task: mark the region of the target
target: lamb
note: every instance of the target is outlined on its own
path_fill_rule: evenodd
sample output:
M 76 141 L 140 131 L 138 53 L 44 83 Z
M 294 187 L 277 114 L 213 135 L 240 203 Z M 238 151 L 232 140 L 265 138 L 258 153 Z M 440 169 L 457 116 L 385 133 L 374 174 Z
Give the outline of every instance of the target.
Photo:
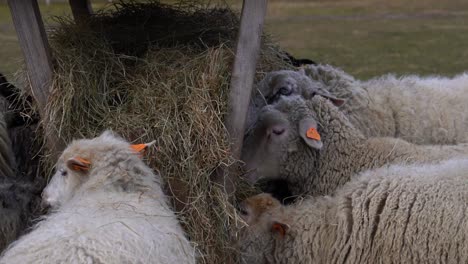
M 340 186 L 349 181 L 351 176 L 364 170 L 381 167 L 387 164 L 405 163 L 405 164 L 444 160 L 450 158 L 468 155 L 468 144 L 461 144 L 453 146 L 422 146 L 412 144 L 400 139 L 386 137 L 366 138 L 359 129 L 353 126 L 346 117 L 330 100 L 318 95 L 308 100 L 296 95 L 282 98 L 273 105 L 268 105 L 263 108 L 253 129 L 245 139 L 242 156 L 247 172 L 246 177 L 252 184 L 261 179 L 267 180 L 280 179 L 287 180 L 290 185 L 290 190 L 293 195 L 324 195 L 332 193 Z
M 43 202 L 51 207 L 53 212 L 36 225 L 33 231 L 17 240 L 4 251 L 0 259 L 0 263 L 32 263 L 39 260 L 46 263 L 195 263 L 195 253 L 170 207 L 161 187 L 161 177 L 157 175 L 141 160 L 137 151 L 144 149 L 150 144 L 133 146 L 108 131 L 96 138 L 73 141 L 63 152 L 56 165 L 57 171 L 43 192 Z
M 468 159 L 453 159 L 434 164 L 414 165 L 396 165 L 363 173 L 337 191 L 333 196 L 309 197 L 290 206 L 282 206 L 268 194 L 261 194 L 247 199 L 242 205 L 242 215 L 248 225 L 240 236 L 239 245 L 244 264 L 255 263 L 440 263 L 468 263 L 468 220 L 465 216 L 468 212 Z
M 468 142 L 468 95 L 468 74 L 464 73 L 452 78 L 407 76 L 398 78 L 393 75 L 386 75 L 366 81 L 360 81 L 355 79 L 341 70 L 328 65 L 307 65 L 300 72 L 290 71 L 281 71 L 269 73 L 260 86 L 261 93 L 268 98 L 277 98 L 278 94 L 273 83 L 266 81 L 275 75 L 278 83 L 287 79 L 293 83 L 297 83 L 296 91 L 289 95 L 300 94 L 306 99 L 310 98 L 310 92 L 319 88 L 333 95 L 346 100 L 341 109 L 349 118 L 352 124 L 360 128 L 365 136 L 386 136 L 400 138 L 416 144 L 456 144 L 462 142 Z M 307 85 L 302 80 L 305 75 L 314 80 Z

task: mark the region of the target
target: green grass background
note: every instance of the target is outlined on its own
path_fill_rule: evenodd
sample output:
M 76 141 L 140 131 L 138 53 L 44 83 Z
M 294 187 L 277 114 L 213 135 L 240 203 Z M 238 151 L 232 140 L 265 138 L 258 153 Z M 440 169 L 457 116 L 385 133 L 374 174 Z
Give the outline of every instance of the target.
M 312 1 L 281 0 L 269 0 L 266 29 L 281 46 L 298 58 L 309 58 L 322 63 L 327 63 L 340 67 L 359 78 L 365 79 L 386 73 L 427 75 L 432 74 L 446 75 L 450 76 L 468 69 L 468 1 L 464 0 L 333 0 Z M 0 4 L 0 71 L 10 76 L 20 67 L 21 54 L 7 4 Z M 41 12 L 46 23 L 50 28 L 54 26 L 51 16 L 71 14 L 67 3 L 57 3 L 47 6 L 40 1 Z M 105 2 L 93 1 L 95 9 L 106 6 Z M 239 8 L 241 1 L 229 1 L 235 8 Z

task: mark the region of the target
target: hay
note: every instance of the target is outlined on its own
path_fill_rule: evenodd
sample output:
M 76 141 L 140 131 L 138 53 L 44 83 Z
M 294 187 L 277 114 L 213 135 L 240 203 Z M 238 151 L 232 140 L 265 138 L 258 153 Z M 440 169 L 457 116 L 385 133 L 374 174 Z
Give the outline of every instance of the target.
M 239 227 L 238 217 L 223 188 L 212 181 L 211 176 L 216 169 L 234 163 L 230 155 L 225 128 L 223 122 L 226 112 L 230 73 L 233 60 L 233 47 L 239 24 L 236 14 L 225 8 L 200 8 L 194 5 L 167 6 L 156 2 L 146 4 L 130 3 L 116 5 L 114 13 L 99 13 L 87 24 L 76 25 L 70 20 L 62 18 L 50 36 L 50 40 L 54 55 L 54 75 L 48 107 L 45 132 L 57 134 L 67 142 L 74 138 L 93 137 L 110 128 L 130 140 L 138 142 L 157 140 L 157 151 L 151 151 L 148 163 L 164 177 L 168 194 L 175 193 L 174 204 L 179 211 L 178 215 L 187 233 L 199 252 L 199 263 L 234 263 L 236 254 L 232 239 Z M 259 78 L 264 72 L 289 67 L 284 60 L 282 51 L 265 37 L 257 71 Z M 242 186 L 238 195 L 242 196 L 253 190 Z M 46 160 L 50 165 L 56 160 Z

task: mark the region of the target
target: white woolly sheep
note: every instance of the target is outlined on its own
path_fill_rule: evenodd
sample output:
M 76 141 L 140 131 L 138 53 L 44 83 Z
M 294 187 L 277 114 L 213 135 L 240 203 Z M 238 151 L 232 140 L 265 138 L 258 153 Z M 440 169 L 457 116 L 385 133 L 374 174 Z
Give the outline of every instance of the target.
M 86 139 L 73 141 L 63 152 L 56 165 L 57 171 L 43 193 L 43 201 L 52 207 L 53 213 L 45 217 L 29 234 L 25 235 L 8 247 L 3 254 L 0 263 L 34 263 L 38 261 L 48 263 L 195 263 L 195 253 L 174 214 L 169 208 L 167 199 L 161 188 L 161 178 L 152 171 L 140 158 L 138 153 L 128 143 L 106 132 L 94 139 Z
M 411 163 L 442 160 L 468 154 L 468 144 L 463 144 L 452 146 L 422 146 L 412 144 L 400 139 L 386 137 L 376 138 L 367 138 L 363 136 L 359 129 L 355 128 L 341 111 L 326 98 L 319 96 L 306 100 L 299 96 L 282 97 L 276 104 L 265 106 L 251 132 L 245 139 L 242 157 L 246 164 L 247 173 L 246 177 L 250 182 L 254 183 L 261 179 L 284 179 L 290 183 L 290 189 L 293 195 L 307 194 L 312 195 L 318 195 L 329 194 L 348 181 L 352 175 L 363 170 L 380 167 L 387 164 L 404 163 Z
M 387 136 L 399 138 L 418 144 L 455 144 L 468 141 L 468 79 L 468 74 L 464 73 L 452 78 L 434 76 L 430 77 L 406 76 L 398 78 L 393 75 L 386 75 L 366 81 L 360 81 L 355 79 L 341 70 L 328 65 L 307 65 L 300 73 L 304 73 L 314 80 L 314 85 L 326 90 L 331 94 L 347 100 L 341 109 L 348 117 L 352 124 L 360 128 L 365 136 Z M 307 100 L 308 93 L 318 88 L 308 85 L 299 85 L 296 94 L 302 94 Z M 282 79 L 295 78 L 297 83 L 301 84 L 301 78 L 297 77 L 298 73 L 290 71 L 286 74 L 281 71 L 270 75 L 282 73 Z M 262 92 L 268 96 L 276 91 L 273 84 L 260 86 L 263 88 Z
M 291 263 L 468 263 L 468 218 L 465 217 L 468 211 L 468 159 L 455 159 L 436 164 L 393 166 L 363 173 L 337 191 L 334 196 L 306 198 L 290 206 L 282 206 L 268 194 L 261 194 L 247 199 L 242 205 L 242 215 L 248 225 L 241 234 L 239 243 L 243 264 L 280 263 L 284 264 Z

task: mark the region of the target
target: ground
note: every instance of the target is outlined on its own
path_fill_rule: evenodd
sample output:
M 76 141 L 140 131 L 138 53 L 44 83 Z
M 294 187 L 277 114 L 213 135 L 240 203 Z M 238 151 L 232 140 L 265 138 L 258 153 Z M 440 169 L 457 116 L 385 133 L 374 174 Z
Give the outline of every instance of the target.
M 468 1 L 464 0 L 334 0 L 310 1 L 281 0 L 270 0 L 268 10 L 266 26 L 267 30 L 280 45 L 298 58 L 309 58 L 315 61 L 335 65 L 356 76 L 364 79 L 390 72 L 398 74 L 428 74 L 453 75 L 468 69 Z M 10 76 L 20 66 L 21 56 L 8 8 L 5 4 L 0 4 L 0 71 Z M 41 0 L 41 12 L 49 25 L 53 25 L 51 15 L 69 15 L 70 11 L 67 2 L 45 6 Z M 93 0 L 94 8 L 104 6 L 102 2 Z M 240 1 L 231 1 L 238 7 Z

